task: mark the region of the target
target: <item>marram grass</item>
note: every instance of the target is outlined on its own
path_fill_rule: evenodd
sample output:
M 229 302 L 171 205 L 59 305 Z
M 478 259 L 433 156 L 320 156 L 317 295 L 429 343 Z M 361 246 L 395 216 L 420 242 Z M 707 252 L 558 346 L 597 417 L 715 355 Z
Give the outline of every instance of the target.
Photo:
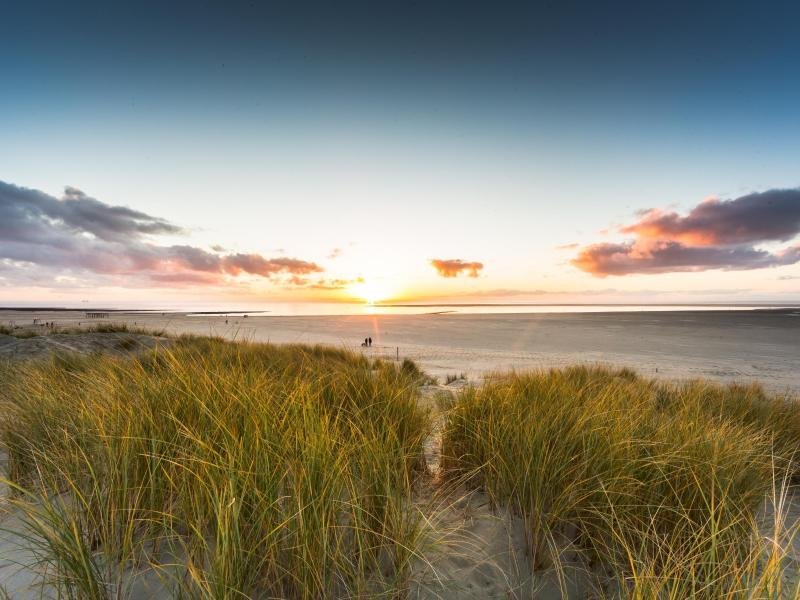
M 484 489 L 496 505 L 507 507 L 524 519 L 533 565 L 559 567 L 561 547 L 580 551 L 588 565 L 602 564 L 617 582 L 608 595 L 636 598 L 795 598 L 799 590 L 784 582 L 785 550 L 795 532 L 783 522 L 780 510 L 776 511 L 775 526 L 765 537 L 758 515 L 768 497 L 781 509 L 791 486 L 800 431 L 798 405 L 789 398 L 767 396 L 759 386 L 721 386 L 698 382 L 671 385 L 641 379 L 628 370 L 577 367 L 546 372 L 502 375 L 483 387 L 467 389 L 448 411 L 444 428 L 442 465 L 446 476 L 467 480 L 470 487 Z
M 431 428 L 429 415 L 417 404 L 418 385 L 428 381 L 412 362 L 398 366 L 330 348 L 232 343 L 206 338 L 185 337 L 135 358 L 56 356 L 47 361 L 0 364 L 0 439 L 15 508 L 48 583 L 65 599 L 125 598 L 154 576 L 177 598 L 366 598 L 407 596 L 415 568 L 424 560 L 430 520 L 411 498 L 424 465 L 423 446 Z M 770 599 L 799 597 L 797 586 L 784 578 L 795 526 L 786 520 L 800 439 L 800 416 L 793 398 L 767 395 L 759 386 L 721 386 L 699 381 L 676 385 L 643 380 L 631 371 L 581 367 L 537 373 L 500 375 L 480 388 L 466 387 L 443 412 L 442 469 L 444 480 L 486 491 L 494 504 L 523 517 L 532 567 L 564 569 L 567 554 L 577 554 L 598 596 L 638 599 Z
M 150 352 L 137 359 L 57 357 L 47 362 L 5 366 L 2 385 L 0 442 L 7 453 L 7 472 L 16 490 L 13 502 L 25 516 L 28 536 L 47 570 L 48 581 L 66 598 L 123 598 L 138 572 L 155 570 L 170 582 L 176 596 L 195 598 L 294 598 L 398 596 L 405 589 L 412 562 L 418 558 L 421 526 L 410 500 L 413 483 L 421 467 L 423 442 L 428 432 L 429 418 L 416 404 L 416 382 L 405 372 L 388 364 L 375 365 L 352 353 L 314 347 L 234 344 L 212 339 L 182 338 L 169 349 Z

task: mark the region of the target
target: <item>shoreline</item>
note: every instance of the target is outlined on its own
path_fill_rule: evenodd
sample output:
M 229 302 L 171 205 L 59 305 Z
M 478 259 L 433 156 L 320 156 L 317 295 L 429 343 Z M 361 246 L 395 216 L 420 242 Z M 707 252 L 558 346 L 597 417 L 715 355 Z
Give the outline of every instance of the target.
M 758 380 L 771 390 L 800 392 L 800 310 L 776 309 L 739 311 L 664 311 L 642 312 L 444 314 L 312 316 L 243 315 L 167 313 L 112 313 L 108 319 L 85 319 L 83 311 L 45 313 L 0 311 L 0 326 L 12 321 L 29 325 L 34 317 L 69 327 L 115 322 L 178 334 L 187 333 L 261 342 L 323 344 L 352 349 L 375 357 L 412 359 L 441 380 L 450 374 L 464 372 L 476 380 L 496 370 L 540 369 L 575 364 L 605 364 L 631 367 L 648 376 L 675 379 L 707 378 L 722 382 Z M 371 349 L 361 348 L 360 343 L 370 335 L 375 342 Z
M 749 313 L 758 312 L 787 313 L 800 312 L 800 302 L 790 303 L 765 303 L 753 302 L 733 304 L 711 303 L 694 304 L 686 303 L 643 304 L 635 303 L 604 303 L 600 304 L 578 303 L 453 303 L 431 304 L 375 304 L 353 303 L 299 303 L 306 306 L 344 306 L 360 308 L 366 312 L 311 312 L 279 313 L 273 310 L 261 308 L 246 309 L 234 308 L 227 310 L 186 310 L 150 308 L 63 307 L 47 306 L 0 306 L 0 313 L 56 313 L 61 314 L 95 312 L 104 312 L 116 315 L 206 316 L 244 315 L 280 317 L 335 317 L 412 316 L 446 314 L 475 316 L 480 315 L 575 315 L 585 314 L 608 315 L 624 313 L 649 314 L 694 313 Z M 445 309 L 425 312 L 380 312 L 384 309 Z M 459 308 L 466 309 L 483 308 L 487 311 L 458 312 Z M 491 311 L 497 309 L 541 309 L 552 308 L 556 310 L 525 310 L 513 311 L 503 310 Z M 574 308 L 579 310 L 569 311 L 564 308 Z M 285 303 L 297 307 L 298 303 Z

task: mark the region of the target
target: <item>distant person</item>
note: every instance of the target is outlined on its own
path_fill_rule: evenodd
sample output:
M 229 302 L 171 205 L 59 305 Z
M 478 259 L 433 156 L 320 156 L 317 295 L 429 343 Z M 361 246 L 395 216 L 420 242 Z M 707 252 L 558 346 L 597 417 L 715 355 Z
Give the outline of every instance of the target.
M 369 337 L 368 338 L 368 346 L 371 347 L 372 345 L 372 340 L 371 336 Z

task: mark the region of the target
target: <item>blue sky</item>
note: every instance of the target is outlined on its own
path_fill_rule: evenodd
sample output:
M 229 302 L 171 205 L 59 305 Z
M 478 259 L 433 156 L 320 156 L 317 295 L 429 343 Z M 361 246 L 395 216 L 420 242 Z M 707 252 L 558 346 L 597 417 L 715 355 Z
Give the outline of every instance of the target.
M 631 242 L 615 228 L 637 222 L 636 210 L 659 209 L 685 215 L 705 199 L 734 200 L 757 191 L 796 189 L 800 183 L 799 5 L 795 3 L 161 3 L 28 2 L 5 7 L 0 38 L 0 181 L 60 198 L 68 185 L 109 206 L 126 206 L 182 226 L 182 234 L 149 241 L 162 245 L 221 246 L 225 253 L 294 258 L 320 266 L 318 275 L 226 273 L 204 284 L 184 282 L 164 291 L 176 298 L 206 296 L 228 299 L 339 298 L 354 296 L 366 280 L 376 297 L 429 298 L 503 297 L 541 301 L 543 292 L 581 302 L 609 289 L 609 299 L 653 301 L 685 298 L 800 299 L 800 267 L 790 261 L 745 270 L 737 263 L 599 276 L 572 263 L 580 251 L 593 245 Z M 79 263 L 58 267 L 59 286 L 31 276 L 33 264 L 1 238 L 0 300 L 54 299 L 66 302 L 93 286 L 98 298 L 143 298 L 152 293 L 147 273 L 97 272 Z M 433 258 L 482 263 L 480 273 L 444 277 L 429 263 Z M 797 241 L 766 237 L 747 241 L 755 249 L 779 253 Z M 188 266 L 165 261 L 156 268 L 185 270 Z

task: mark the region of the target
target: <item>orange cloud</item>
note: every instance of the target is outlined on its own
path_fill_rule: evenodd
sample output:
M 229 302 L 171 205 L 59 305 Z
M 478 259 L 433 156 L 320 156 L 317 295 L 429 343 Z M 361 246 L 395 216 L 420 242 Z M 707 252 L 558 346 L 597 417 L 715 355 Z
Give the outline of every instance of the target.
M 477 278 L 484 267 L 483 263 L 474 261 L 472 262 L 467 262 L 460 259 L 431 259 L 430 263 L 437 271 L 440 276 L 448 278 L 453 278 L 465 273 L 470 277 Z

